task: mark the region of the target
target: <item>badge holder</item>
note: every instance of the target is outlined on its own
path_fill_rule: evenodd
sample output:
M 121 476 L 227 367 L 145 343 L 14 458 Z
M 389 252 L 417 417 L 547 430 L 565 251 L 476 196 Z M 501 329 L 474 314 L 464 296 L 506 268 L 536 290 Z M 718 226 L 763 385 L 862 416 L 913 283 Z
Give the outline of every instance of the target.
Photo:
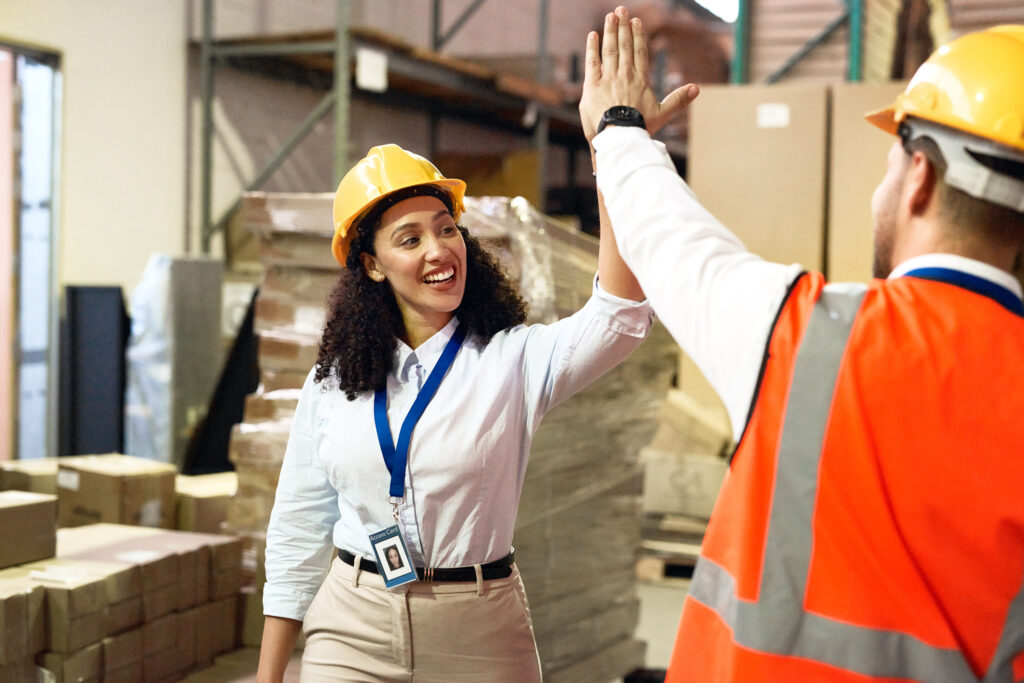
M 399 527 L 395 524 L 369 536 L 379 574 L 384 580 L 385 585 L 389 590 L 418 580 L 418 575 L 410 559 L 409 552 Z

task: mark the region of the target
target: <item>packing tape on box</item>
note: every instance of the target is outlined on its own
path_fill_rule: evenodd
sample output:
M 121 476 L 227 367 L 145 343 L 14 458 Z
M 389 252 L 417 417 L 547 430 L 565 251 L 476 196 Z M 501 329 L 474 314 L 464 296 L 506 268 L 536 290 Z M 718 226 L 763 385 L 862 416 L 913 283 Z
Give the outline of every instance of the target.
M 140 526 L 156 527 L 160 525 L 162 517 L 162 502 L 160 498 L 155 498 L 148 501 L 141 506 L 140 513 Z

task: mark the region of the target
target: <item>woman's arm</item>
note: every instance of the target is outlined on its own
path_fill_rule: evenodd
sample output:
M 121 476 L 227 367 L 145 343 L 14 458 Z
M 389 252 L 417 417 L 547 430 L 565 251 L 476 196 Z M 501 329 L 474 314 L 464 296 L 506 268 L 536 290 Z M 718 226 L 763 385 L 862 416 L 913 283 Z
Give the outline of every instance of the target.
M 642 301 L 645 297 L 644 293 L 632 272 L 620 256 L 602 193 L 598 189 L 597 194 L 600 222 L 600 239 L 598 261 L 598 274 L 601 286 L 605 291 L 621 298 L 637 301 Z
M 284 674 L 299 634 L 302 622 L 279 617 L 266 616 L 261 646 L 257 678 L 257 683 L 280 683 L 283 679 Z

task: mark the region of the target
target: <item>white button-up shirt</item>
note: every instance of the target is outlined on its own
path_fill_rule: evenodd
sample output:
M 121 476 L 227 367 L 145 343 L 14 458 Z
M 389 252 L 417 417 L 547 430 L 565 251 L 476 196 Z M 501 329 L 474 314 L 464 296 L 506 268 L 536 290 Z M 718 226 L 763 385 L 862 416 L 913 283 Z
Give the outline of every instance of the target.
M 544 414 L 625 359 L 645 339 L 654 318 L 649 305 L 609 295 L 595 283 L 593 296 L 578 313 L 549 325 L 519 326 L 497 334 L 486 344 L 469 335 L 412 434 L 403 499 L 389 498 L 390 475 L 382 457 L 375 427 L 372 391 L 348 401 L 331 380 L 315 384 L 312 371 L 305 381 L 286 451 L 268 531 L 264 614 L 301 620 L 318 589 L 335 547 L 372 559 L 369 535 L 394 524 L 393 501 L 398 501 L 398 523 L 415 564 L 436 567 L 456 567 L 497 560 L 509 552 L 532 438 Z M 414 350 L 399 341 L 393 373 L 387 378 L 388 416 L 394 442 L 415 398 L 458 325 L 455 320 Z
M 651 139 L 645 130 L 633 127 L 610 127 L 594 138 L 598 184 L 603 194 L 622 258 L 632 269 L 661 322 L 696 363 L 723 400 L 733 426 L 734 438 L 739 439 L 746 422 L 768 339 L 777 314 L 792 281 L 803 271 L 802 266 L 771 263 L 752 253 L 700 203 L 694 193 L 679 176 L 663 144 Z M 985 279 L 1021 297 L 1021 284 L 1009 273 L 988 264 L 949 254 L 928 254 L 912 258 L 895 268 L 889 278 L 901 277 L 914 268 L 940 267 L 969 273 Z

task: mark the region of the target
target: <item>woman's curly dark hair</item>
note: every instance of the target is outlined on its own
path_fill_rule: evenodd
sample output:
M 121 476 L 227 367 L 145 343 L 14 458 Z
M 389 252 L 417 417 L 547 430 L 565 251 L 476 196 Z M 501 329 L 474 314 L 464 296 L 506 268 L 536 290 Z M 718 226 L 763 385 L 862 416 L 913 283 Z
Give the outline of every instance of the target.
M 360 393 L 385 387 L 388 374 L 392 369 L 397 341 L 405 332 L 403 320 L 390 285 L 386 282 L 375 282 L 364 271 L 359 255 L 364 252 L 374 254 L 373 240 L 382 211 L 374 211 L 360 222 L 360 228 L 351 244 L 347 262 L 329 298 L 329 314 L 320 344 L 314 379 L 320 384 L 333 373 L 340 388 L 351 401 Z M 467 337 L 474 335 L 486 343 L 496 333 L 522 323 L 526 316 L 526 305 L 499 264 L 463 226 L 458 226 L 466 245 L 466 280 L 463 298 L 454 314 L 467 331 Z M 451 210 L 450 200 L 446 195 L 441 198 Z

